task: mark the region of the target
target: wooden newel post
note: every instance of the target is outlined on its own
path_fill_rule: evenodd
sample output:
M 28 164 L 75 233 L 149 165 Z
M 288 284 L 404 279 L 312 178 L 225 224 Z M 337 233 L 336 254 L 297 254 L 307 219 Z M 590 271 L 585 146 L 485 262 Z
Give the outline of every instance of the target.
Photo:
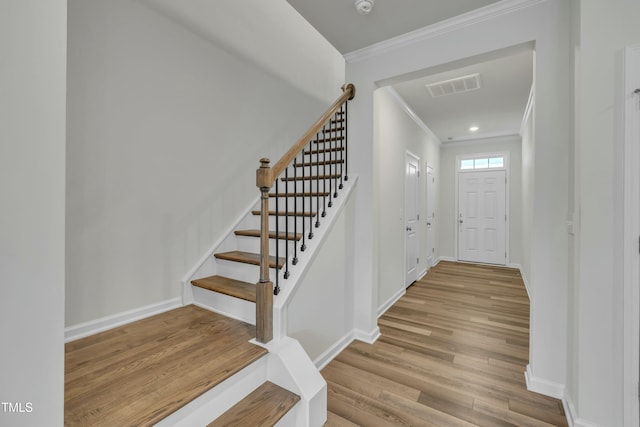
M 261 343 L 266 343 L 272 340 L 273 336 L 273 284 L 270 280 L 269 273 L 269 192 L 273 184 L 272 170 L 270 166 L 270 159 L 264 158 L 260 160 L 261 165 L 256 172 L 256 184 L 261 192 L 260 251 L 260 277 L 259 281 L 256 285 L 256 340 Z

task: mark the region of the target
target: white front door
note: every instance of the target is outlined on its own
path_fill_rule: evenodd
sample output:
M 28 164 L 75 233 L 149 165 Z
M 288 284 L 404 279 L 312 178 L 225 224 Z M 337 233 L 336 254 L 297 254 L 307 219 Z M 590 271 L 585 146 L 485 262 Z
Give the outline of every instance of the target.
M 459 172 L 459 198 L 458 227 L 458 260 L 492 264 L 506 265 L 506 171 L 463 172 Z
M 435 218 L 436 206 L 435 183 L 435 175 L 433 167 L 427 164 L 426 171 L 426 234 L 427 256 L 427 269 L 434 265 L 435 249 Z
M 408 286 L 417 280 L 418 253 L 419 241 L 418 243 L 419 199 L 419 158 L 407 152 L 406 157 L 405 182 L 405 251 L 406 257 L 405 280 L 405 286 Z

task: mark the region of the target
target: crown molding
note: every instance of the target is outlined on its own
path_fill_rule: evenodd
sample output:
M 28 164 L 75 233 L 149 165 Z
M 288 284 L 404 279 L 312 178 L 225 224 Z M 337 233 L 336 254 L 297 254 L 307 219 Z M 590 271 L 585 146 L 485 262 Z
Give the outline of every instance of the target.
M 410 32 L 366 47 L 343 55 L 347 63 L 355 63 L 411 44 L 416 42 L 425 40 L 481 22 L 495 18 L 502 15 L 526 8 L 548 1 L 549 0 L 504 0 L 451 18 Z
M 447 148 L 467 146 L 476 146 L 485 144 L 505 142 L 521 142 L 521 136 L 512 132 L 505 132 L 501 133 L 497 132 L 483 135 L 478 135 L 474 137 L 462 138 L 449 142 L 443 142 L 441 146 L 443 148 Z
M 435 134 L 420 118 L 405 101 L 393 87 L 388 86 L 384 88 L 391 96 L 395 100 L 398 105 L 426 134 L 430 136 L 436 141 L 439 146 L 443 143 Z

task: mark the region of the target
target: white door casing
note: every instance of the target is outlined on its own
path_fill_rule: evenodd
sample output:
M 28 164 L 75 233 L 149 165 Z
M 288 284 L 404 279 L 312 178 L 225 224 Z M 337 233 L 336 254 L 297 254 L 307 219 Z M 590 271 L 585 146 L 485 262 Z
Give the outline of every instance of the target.
M 505 265 L 507 257 L 506 250 L 506 170 L 496 171 L 479 171 L 459 172 L 458 209 L 458 260 L 465 261 L 492 264 Z
M 435 215 L 436 210 L 435 177 L 435 172 L 432 166 L 427 163 L 426 168 L 426 231 L 427 263 L 426 268 L 428 269 L 434 264 L 435 258 Z
M 419 240 L 418 238 L 419 214 L 419 165 L 420 159 L 407 151 L 406 156 L 405 179 L 405 286 L 408 286 L 417 280 Z

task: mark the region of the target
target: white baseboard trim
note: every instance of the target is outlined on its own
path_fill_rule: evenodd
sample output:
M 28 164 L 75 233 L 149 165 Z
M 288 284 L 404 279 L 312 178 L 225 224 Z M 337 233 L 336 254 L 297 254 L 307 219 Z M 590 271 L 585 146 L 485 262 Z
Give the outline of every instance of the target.
M 373 331 L 367 332 L 359 330 L 353 330 L 353 339 L 361 341 L 370 344 L 374 344 L 381 335 L 380 330 L 377 325 Z
M 524 283 L 526 291 L 530 301 L 532 300 L 532 295 L 529 282 L 527 277 L 524 271 L 523 270 L 521 265 L 517 264 L 513 264 L 512 267 L 518 269 L 520 273 Z
M 562 400 L 563 406 L 567 419 L 569 427 L 602 427 L 597 424 L 580 418 L 579 419 L 576 409 L 570 396 L 566 395 Z
M 435 264 L 433 265 L 437 265 L 439 262 L 443 261 L 454 262 L 458 262 L 458 260 L 457 259 L 453 257 L 448 257 L 442 256 L 437 259 Z
M 406 292 L 406 291 L 405 287 L 397 292 L 381 306 L 380 306 L 377 311 L 377 315 L 378 319 L 380 317 L 394 304 L 403 296 L 404 296 Z
M 328 364 L 347 347 L 355 340 L 355 335 L 353 331 L 351 331 L 340 339 L 333 345 L 314 360 L 314 363 L 318 370 L 321 370 Z
M 562 384 L 540 378 L 535 377 L 532 373 L 530 364 L 528 364 L 526 368 L 525 377 L 526 385 L 528 390 L 558 399 L 563 399 L 565 395 L 565 386 Z
M 172 299 L 131 310 L 108 316 L 94 320 L 65 328 L 65 343 L 92 335 L 120 326 L 155 315 L 183 306 L 181 298 Z

